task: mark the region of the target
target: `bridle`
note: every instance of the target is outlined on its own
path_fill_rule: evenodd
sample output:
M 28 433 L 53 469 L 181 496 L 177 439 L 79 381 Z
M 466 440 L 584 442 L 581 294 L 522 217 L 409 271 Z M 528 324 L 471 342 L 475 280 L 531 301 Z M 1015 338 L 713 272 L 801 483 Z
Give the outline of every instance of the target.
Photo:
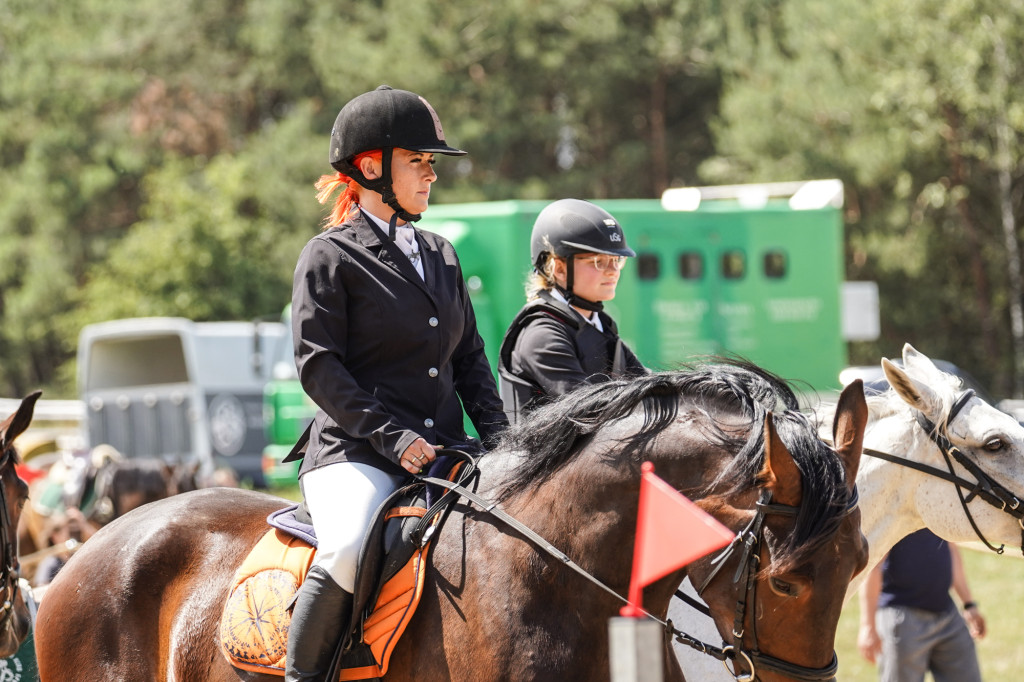
M 732 634 L 734 643 L 718 648 L 669 626 L 677 641 L 722 661 L 729 673 L 739 682 L 754 682 L 759 670 L 774 672 L 794 679 L 815 682 L 834 679 L 838 669 L 838 658 L 835 652 L 829 665 L 817 669 L 796 664 L 763 653 L 758 649 L 757 618 L 752 618 L 750 630 L 753 649 L 743 648 L 747 604 L 756 604 L 757 576 L 760 560 L 760 553 L 766 516 L 772 514 L 794 517 L 799 513 L 799 507 L 771 502 L 771 492 L 763 489 L 756 504 L 757 510 L 753 518 L 728 546 L 711 561 L 715 567 L 696 589 L 698 595 L 702 594 L 734 553 L 739 552 L 739 562 L 733 578 L 733 586 L 742 587 L 736 602 Z M 705 615 L 710 616 L 710 608 L 677 589 L 675 596 Z M 856 485 L 843 515 L 851 514 L 860 503 Z M 738 665 L 742 661 L 749 672 L 741 672 Z
M 9 513 L 6 488 L 2 480 L 3 473 L 8 467 L 14 454 L 13 448 L 8 445 L 0 454 L 0 544 L 3 548 L 4 555 L 0 567 L 0 583 L 3 587 L 3 592 L 0 596 L 3 600 L 0 610 L 0 626 L 6 626 L 8 622 L 14 615 L 14 605 L 19 589 L 19 572 L 14 566 L 17 556 L 14 544 L 16 538 Z
M 762 488 L 753 518 L 728 546 L 711 561 L 716 566 L 698 590 L 698 594 L 704 590 L 734 552 L 740 551 L 740 559 L 732 584 L 743 587 L 735 605 L 734 643 L 720 648 L 701 641 L 675 628 L 670 620 L 663 620 L 645 611 L 646 616 L 662 625 L 669 636 L 721 661 L 738 682 L 754 682 L 758 669 L 779 673 L 794 679 L 809 682 L 820 682 L 833 679 L 838 669 L 838 658 L 834 651 L 831 663 L 823 668 L 812 668 L 785 661 L 760 652 L 757 646 L 756 618 L 752 619 L 753 650 L 742 647 L 748 603 L 756 603 L 757 569 L 760 562 L 760 550 L 766 516 L 772 514 L 795 517 L 800 508 L 771 502 L 771 492 Z M 591 574 L 533 530 L 498 507 L 496 503 L 481 497 L 462 485 L 476 473 L 475 459 L 465 453 L 446 449 L 437 454 L 452 454 L 469 461 L 468 474 L 461 472 L 459 484 L 438 477 L 413 475 L 416 479 L 448 490 L 423 517 L 429 519 L 460 497 L 472 502 L 485 513 L 502 521 L 542 550 L 623 603 L 630 604 L 626 598 Z M 710 617 L 709 608 L 677 590 L 674 595 Z M 855 486 L 843 516 L 853 512 L 858 507 L 859 497 Z M 420 528 L 414 534 L 424 545 L 438 526 L 434 525 L 421 534 Z M 741 658 L 750 672 L 744 675 L 729 669 L 729 661 L 735 666 Z
M 954 484 L 960 502 L 967 518 L 978 537 L 988 548 L 999 554 L 1004 552 L 1004 545 L 996 547 L 986 539 L 974 519 L 968 505 L 976 497 L 980 498 L 1015 518 L 1022 530 L 1021 550 L 1024 555 L 1024 505 L 1017 496 L 993 478 L 959 449 L 950 442 L 948 435 L 949 425 L 975 394 L 974 389 L 967 389 L 956 398 L 941 425 L 937 426 L 918 410 L 914 410 L 916 420 L 931 440 L 938 448 L 946 463 L 948 471 L 872 449 L 864 448 L 864 454 L 923 472 Z M 957 476 L 954 472 L 953 459 L 977 479 L 973 482 Z M 969 491 L 965 498 L 964 490 Z

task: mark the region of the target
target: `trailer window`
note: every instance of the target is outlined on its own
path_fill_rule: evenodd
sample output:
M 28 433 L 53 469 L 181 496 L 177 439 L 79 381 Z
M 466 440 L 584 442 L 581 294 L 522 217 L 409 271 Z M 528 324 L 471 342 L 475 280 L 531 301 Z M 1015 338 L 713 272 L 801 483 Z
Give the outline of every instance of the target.
M 763 263 L 765 277 L 771 279 L 780 279 L 785 277 L 787 272 L 787 261 L 786 254 L 781 251 L 769 251 L 764 254 Z
M 721 276 L 725 279 L 742 279 L 745 275 L 746 265 L 744 252 L 740 250 L 731 250 L 723 253 L 721 257 Z
M 703 278 L 704 272 L 704 265 L 702 253 L 695 251 L 689 251 L 680 254 L 678 264 L 680 277 L 685 280 L 698 280 Z
M 142 338 L 97 340 L 90 348 L 88 371 L 83 389 L 87 391 L 117 387 L 121 388 L 139 386 L 189 382 L 189 378 L 181 338 L 176 335 L 159 335 Z
M 642 253 L 637 256 L 637 271 L 639 280 L 653 280 L 658 278 L 660 274 L 660 263 L 658 255 L 654 253 Z

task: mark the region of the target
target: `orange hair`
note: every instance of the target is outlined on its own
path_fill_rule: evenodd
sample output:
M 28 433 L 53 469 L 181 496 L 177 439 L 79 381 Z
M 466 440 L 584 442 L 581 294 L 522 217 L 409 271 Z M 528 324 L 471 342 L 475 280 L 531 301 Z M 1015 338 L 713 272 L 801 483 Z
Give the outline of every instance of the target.
M 326 204 L 330 197 L 336 190 L 344 185 L 345 187 L 338 195 L 333 206 L 325 217 L 323 223 L 323 229 L 341 224 L 351 217 L 357 209 L 358 199 L 358 182 L 349 176 L 341 172 L 321 176 L 315 184 L 317 191 L 317 200 L 322 204 Z M 373 150 L 358 154 L 353 160 L 353 165 L 358 167 L 363 158 L 375 159 L 379 164 L 382 160 L 382 150 Z

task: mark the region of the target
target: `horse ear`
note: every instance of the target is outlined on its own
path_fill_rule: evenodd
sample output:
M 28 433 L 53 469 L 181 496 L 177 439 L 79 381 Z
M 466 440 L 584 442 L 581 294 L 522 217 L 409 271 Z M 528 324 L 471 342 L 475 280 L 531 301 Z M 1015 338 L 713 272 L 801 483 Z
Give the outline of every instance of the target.
M 836 450 L 845 464 L 847 488 L 852 491 L 855 483 L 863 448 L 864 437 L 868 419 L 868 410 L 864 393 L 862 380 L 858 379 L 849 384 L 841 393 L 835 413 L 833 428 L 833 442 Z
M 937 422 L 942 415 L 942 402 L 940 396 L 928 385 L 914 378 L 904 370 L 887 359 L 883 358 L 881 362 L 883 370 L 890 385 L 907 404 L 923 413 L 931 422 Z
M 932 374 L 940 371 L 930 358 L 917 350 L 909 343 L 905 343 L 902 352 L 904 366 L 911 372 L 917 371 Z
M 773 502 L 791 506 L 799 506 L 802 499 L 802 487 L 801 474 L 790 453 L 779 437 L 773 421 L 773 414 L 769 412 L 765 419 L 765 458 L 764 467 L 758 477 L 772 493 Z
M 35 391 L 24 398 L 15 413 L 6 419 L 0 427 L 0 446 L 5 449 L 22 433 L 27 429 L 31 422 L 36 402 L 41 395 L 43 391 Z

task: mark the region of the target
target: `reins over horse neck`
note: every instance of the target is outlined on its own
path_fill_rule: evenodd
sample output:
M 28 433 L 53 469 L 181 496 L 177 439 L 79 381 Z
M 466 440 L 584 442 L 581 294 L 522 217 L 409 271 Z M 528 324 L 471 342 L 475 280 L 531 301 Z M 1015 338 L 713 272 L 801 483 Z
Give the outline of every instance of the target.
M 753 624 L 754 650 L 742 649 L 744 624 L 747 602 L 756 600 L 756 568 L 760 561 L 759 548 L 766 514 L 777 514 L 795 516 L 799 508 L 771 502 L 771 491 L 762 490 L 753 520 L 713 562 L 718 564 L 698 591 L 703 590 L 725 562 L 726 558 L 742 543 L 743 548 L 739 566 L 733 580 L 734 584 L 743 583 L 744 589 L 738 598 L 735 611 L 734 644 L 720 648 L 700 641 L 674 627 L 670 620 L 663 620 L 645 611 L 647 617 L 662 625 L 676 640 L 722 661 L 728 670 L 728 661 L 744 660 L 750 672 L 742 676 L 730 671 L 739 682 L 751 682 L 756 679 L 757 668 L 778 673 L 803 682 L 822 682 L 833 679 L 838 669 L 838 658 L 834 651 L 831 664 L 822 668 L 810 668 L 791 663 L 762 653 L 756 647 L 756 617 Z M 467 480 L 469 475 L 460 477 L 460 483 L 456 483 L 437 477 L 414 475 L 417 480 L 439 486 L 449 491 L 424 515 L 423 520 L 432 518 L 436 510 L 447 505 L 445 513 L 449 513 L 455 496 L 467 499 L 487 514 L 500 520 L 541 549 L 625 605 L 629 604 L 629 600 L 588 572 L 539 534 L 497 506 L 496 502 L 484 498 L 459 484 Z M 847 513 L 852 512 L 859 503 L 856 486 L 847 507 Z M 430 526 L 419 541 L 425 545 L 438 524 Z M 466 453 L 457 452 L 458 457 L 469 460 L 471 469 L 475 472 L 475 460 Z M 698 604 L 678 590 L 676 596 L 693 605 Z M 443 450 L 438 454 L 451 454 L 451 450 Z
M 950 442 L 948 435 L 948 426 L 975 394 L 974 389 L 967 389 L 956 398 L 940 428 L 930 421 L 922 412 L 915 410 L 915 419 L 931 440 L 938 448 L 947 466 L 948 471 L 872 449 L 864 448 L 863 453 L 880 459 L 916 470 L 953 483 L 964 512 L 975 533 L 987 547 L 998 554 L 1003 554 L 1005 546 L 996 547 L 987 540 L 978 526 L 968 505 L 976 497 L 980 498 L 1015 518 L 1022 529 L 1021 551 L 1024 555 L 1024 506 L 1019 498 L 987 473 L 977 464 Z M 975 478 L 975 483 L 955 475 L 952 460 L 956 461 Z M 969 491 L 965 498 L 964 490 Z
M 573 570 L 609 594 L 615 597 L 624 604 L 629 604 L 628 599 L 620 594 L 578 565 L 563 552 L 555 547 L 543 537 L 498 507 L 496 503 L 482 497 L 458 484 L 440 478 L 414 475 L 420 481 L 440 486 L 472 502 L 486 513 L 500 520 L 531 541 L 535 545 Z M 421 541 L 424 545 L 429 539 L 430 533 L 425 533 Z M 665 626 L 666 622 L 650 616 Z M 431 518 L 429 511 L 423 518 Z M 444 450 L 438 454 L 445 454 Z M 447 493 L 442 500 L 448 497 Z

